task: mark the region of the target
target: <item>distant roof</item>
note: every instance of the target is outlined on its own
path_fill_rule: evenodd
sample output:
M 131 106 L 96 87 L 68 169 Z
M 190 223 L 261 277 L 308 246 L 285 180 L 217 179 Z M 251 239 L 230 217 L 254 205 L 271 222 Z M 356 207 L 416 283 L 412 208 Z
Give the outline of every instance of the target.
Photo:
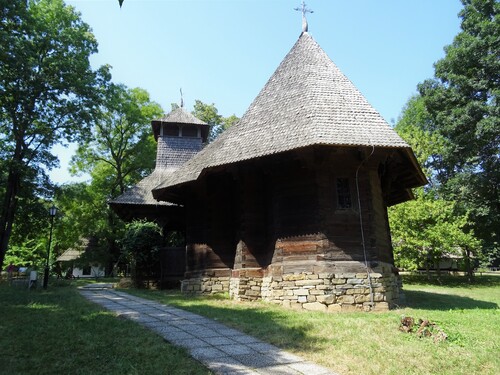
M 83 253 L 85 251 L 82 249 L 68 249 L 61 255 L 55 260 L 58 261 L 70 261 L 78 259 Z
M 156 140 L 158 138 L 160 130 L 160 125 L 165 123 L 178 124 L 187 124 L 202 125 L 208 129 L 209 125 L 205 122 L 199 119 L 190 113 L 186 111 L 183 107 L 179 107 L 167 114 L 161 118 L 152 120 L 153 132 Z
M 360 146 L 370 146 L 390 148 L 403 148 L 408 150 L 411 158 L 415 158 L 408 144 L 399 136 L 330 59 L 309 33 L 303 32 L 296 43 L 281 63 L 239 122 L 224 132 L 220 137 L 191 159 L 153 191 L 154 196 L 159 197 L 164 189 L 191 181 L 196 180 L 204 169 L 229 164 L 315 145 Z

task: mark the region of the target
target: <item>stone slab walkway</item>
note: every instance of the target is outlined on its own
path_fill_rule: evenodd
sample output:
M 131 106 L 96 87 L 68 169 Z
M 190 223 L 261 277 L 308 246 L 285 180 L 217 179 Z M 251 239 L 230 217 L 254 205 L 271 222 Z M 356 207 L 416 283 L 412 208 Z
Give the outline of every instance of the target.
M 177 308 L 141 298 L 119 291 L 113 290 L 111 284 L 94 284 L 80 288 L 81 294 L 91 301 L 96 303 L 122 317 L 127 318 L 144 326 L 161 336 L 167 341 L 173 344 L 187 349 L 192 357 L 198 360 L 216 374 L 254 375 L 258 374 L 281 375 L 289 374 L 298 375 L 302 374 L 313 375 L 338 375 L 325 368 L 307 361 L 293 354 L 280 349 L 213 320 Z

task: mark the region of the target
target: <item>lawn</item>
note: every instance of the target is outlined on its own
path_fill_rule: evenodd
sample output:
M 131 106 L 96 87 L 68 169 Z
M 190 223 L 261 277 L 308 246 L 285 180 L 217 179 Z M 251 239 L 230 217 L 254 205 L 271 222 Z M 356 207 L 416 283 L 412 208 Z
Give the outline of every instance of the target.
M 354 313 L 328 314 L 316 312 L 301 312 L 286 310 L 268 303 L 238 303 L 222 297 L 214 298 L 187 298 L 176 292 L 152 291 L 134 291 L 142 296 L 178 306 L 218 320 L 327 367 L 343 375 L 354 374 L 498 374 L 500 367 L 500 276 L 487 276 L 477 277 L 475 285 L 469 286 L 462 277 L 442 278 L 442 283 L 425 281 L 423 277 L 409 276 L 404 279 L 406 299 L 406 307 L 383 313 Z M 415 335 L 401 332 L 399 326 L 402 316 L 410 316 L 416 319 L 427 319 L 437 324 L 448 336 L 447 341 L 435 343 L 432 338 L 420 338 Z
M 466 284 L 462 278 L 443 279 L 443 284 L 426 282 L 422 277 L 405 277 L 406 307 L 383 313 L 353 313 L 331 314 L 287 310 L 268 303 L 239 303 L 223 297 L 187 297 L 171 291 L 149 291 L 127 290 L 132 293 L 174 305 L 218 320 L 343 374 L 497 374 L 500 367 L 499 329 L 500 325 L 500 276 L 481 276 L 473 287 Z M 173 347 L 154 334 L 130 321 L 117 318 L 81 297 L 73 286 L 51 284 L 48 290 L 30 291 L 0 283 L 0 374 L 48 374 L 61 373 L 84 374 L 208 374 L 209 372 L 180 349 Z M 449 337 L 446 341 L 436 343 L 430 338 L 420 338 L 413 334 L 404 333 L 398 330 L 401 316 L 427 319 L 439 325 Z
M 80 296 L 75 287 L 64 283 L 56 285 L 54 280 L 46 291 L 42 289 L 29 291 L 23 287 L 10 286 L 6 283 L 0 284 L 0 375 L 24 375 L 63 374 L 92 375 L 197 374 L 211 374 L 208 370 L 195 360 L 191 359 L 184 350 L 171 346 L 158 336 L 130 321 L 118 318 Z

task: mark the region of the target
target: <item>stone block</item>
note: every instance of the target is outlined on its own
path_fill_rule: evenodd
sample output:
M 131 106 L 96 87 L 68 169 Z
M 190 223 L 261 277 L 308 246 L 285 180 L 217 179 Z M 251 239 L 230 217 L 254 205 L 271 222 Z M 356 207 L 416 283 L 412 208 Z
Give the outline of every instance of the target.
M 370 295 L 355 295 L 355 303 L 357 304 L 361 303 L 370 302 Z
M 315 280 L 309 279 L 305 280 L 301 280 L 295 281 L 295 285 L 298 286 L 314 286 L 323 284 L 323 280 L 317 279 Z
M 374 304 L 372 311 L 388 311 L 389 309 L 389 303 L 385 302 L 378 302 Z
M 309 290 L 307 289 L 295 289 L 297 290 L 293 290 L 293 294 L 295 295 L 302 296 L 300 295 L 305 296 L 309 295 Z
M 368 278 L 368 275 L 365 273 L 357 273 L 355 277 L 355 278 L 360 279 L 364 279 Z
M 319 273 L 318 275 L 320 279 L 332 279 L 334 276 L 334 274 L 332 273 Z
M 336 301 L 336 296 L 330 294 L 328 295 L 324 295 L 316 296 L 317 303 L 318 302 L 328 305 L 334 304 Z
M 279 297 L 284 295 L 284 291 L 282 290 L 273 290 L 272 292 L 272 296 L 275 297 Z
M 306 277 L 306 275 L 302 273 L 300 274 L 292 274 L 284 275 L 283 278 L 284 281 L 291 281 L 304 280 Z
M 328 313 L 337 313 L 341 312 L 342 308 L 340 304 L 330 304 L 332 305 L 328 305 L 327 310 Z
M 307 301 L 307 296 L 299 296 L 297 300 L 300 303 L 306 303 Z
M 312 295 L 308 295 L 310 296 L 307 296 L 307 302 L 316 302 L 317 298 L 316 300 L 316 296 Z
M 341 309 L 342 312 L 358 312 L 363 310 L 363 306 L 361 305 L 354 305 L 342 304 Z
M 318 274 L 308 274 L 307 276 L 306 274 L 306 279 L 311 280 L 317 280 L 319 278 Z
M 327 306 L 321 303 L 317 302 L 313 302 L 311 303 L 305 303 L 302 305 L 303 309 L 310 311 L 319 311 L 326 312 L 327 310 Z
M 314 289 L 310 289 L 309 294 L 312 295 L 323 295 L 324 293 L 324 291 L 322 290 Z
M 341 304 L 353 304 L 355 303 L 354 296 L 352 295 L 342 295 L 337 298 L 337 302 Z
M 330 285 L 319 285 L 314 289 L 319 290 L 331 290 L 335 288 Z
M 251 290 L 246 290 L 245 293 L 246 296 L 251 296 L 256 297 L 260 296 L 260 292 L 259 291 Z
M 340 274 L 336 274 L 335 277 L 336 278 L 340 278 L 351 279 L 356 277 L 356 273 L 344 273 Z
M 302 310 L 302 303 L 292 302 L 291 301 L 290 307 L 295 310 Z
M 346 283 L 347 279 L 345 278 L 336 278 L 331 280 L 332 284 L 337 285 L 341 285 Z

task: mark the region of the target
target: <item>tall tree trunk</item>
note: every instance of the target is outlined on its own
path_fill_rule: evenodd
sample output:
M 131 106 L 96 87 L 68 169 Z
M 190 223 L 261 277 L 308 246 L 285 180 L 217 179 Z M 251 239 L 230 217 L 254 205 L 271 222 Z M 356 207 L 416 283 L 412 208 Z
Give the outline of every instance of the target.
M 469 283 L 472 283 L 473 281 L 473 271 L 471 263 L 471 252 L 469 248 L 467 246 L 465 249 L 465 263 L 466 273 Z
M 425 264 L 426 268 L 426 275 L 428 280 L 431 280 L 430 269 L 431 260 L 430 251 L 428 251 L 426 258 Z
M 8 247 L 17 205 L 17 197 L 19 192 L 21 176 L 17 167 L 17 163 L 15 160 L 11 165 L 8 176 L 5 195 L 0 218 L 0 269 L 3 269 L 3 264 Z

